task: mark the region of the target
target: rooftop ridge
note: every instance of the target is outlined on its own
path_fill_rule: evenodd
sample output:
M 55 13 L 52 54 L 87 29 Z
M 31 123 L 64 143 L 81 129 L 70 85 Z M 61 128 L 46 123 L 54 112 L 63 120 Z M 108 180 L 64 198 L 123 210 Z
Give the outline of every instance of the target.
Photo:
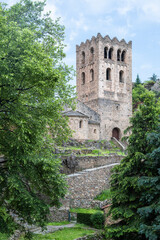
M 97 40 L 106 41 L 112 43 L 112 42 L 116 44 L 116 43 L 120 45 L 126 45 L 132 47 L 132 41 L 129 41 L 128 44 L 125 40 L 125 39 L 118 40 L 118 38 L 117 37 L 113 37 L 112 39 L 108 36 L 110 35 L 107 35 L 103 37 L 102 36 L 99 32 L 96 37 L 94 36 L 93 35 L 91 39 L 87 39 L 85 42 L 81 42 L 80 45 L 76 45 L 77 48 L 81 47 L 81 46 L 90 44 L 94 41 L 99 41 Z

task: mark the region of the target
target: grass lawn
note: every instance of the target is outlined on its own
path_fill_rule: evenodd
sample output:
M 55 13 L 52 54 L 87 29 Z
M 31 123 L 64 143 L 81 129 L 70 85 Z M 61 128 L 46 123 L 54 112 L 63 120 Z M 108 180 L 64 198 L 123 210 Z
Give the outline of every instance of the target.
M 110 189 L 106 189 L 108 190 L 105 190 L 100 194 L 97 196 L 96 196 L 95 200 L 103 201 L 107 199 L 111 199 L 111 196 Z
M 84 213 L 93 214 L 97 212 L 103 212 L 101 210 L 93 209 L 78 208 L 71 208 L 70 211 L 72 213 Z
M 53 222 L 47 223 L 47 225 L 56 226 L 58 226 L 70 224 L 71 223 L 67 221 L 63 221 L 61 222 Z
M 73 240 L 80 237 L 94 233 L 96 231 L 89 229 L 85 229 L 77 227 L 73 227 L 75 228 L 65 228 L 61 230 L 56 231 L 56 232 L 43 235 L 41 234 L 34 234 L 33 240 Z M 19 239 L 22 240 L 24 240 L 24 238 Z

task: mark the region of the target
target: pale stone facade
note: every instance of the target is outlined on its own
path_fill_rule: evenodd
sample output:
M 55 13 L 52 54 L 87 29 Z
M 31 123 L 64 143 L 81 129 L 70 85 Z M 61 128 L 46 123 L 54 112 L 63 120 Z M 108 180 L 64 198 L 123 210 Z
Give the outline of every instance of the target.
M 79 102 L 84 102 L 82 103 L 94 112 L 84 113 L 83 109 L 77 106 L 77 110 L 88 116 L 88 128 L 86 123 L 83 136 L 82 129 L 80 129 L 72 123 L 70 125 L 76 132 L 74 137 L 78 139 L 109 139 L 112 137 L 119 139 L 123 136 L 123 132 L 129 125 L 129 119 L 132 114 L 132 42 L 126 43 L 125 40 L 118 41 L 116 37 L 112 39 L 108 36 L 102 37 L 99 33 L 96 37 L 92 37 L 92 39 L 85 42 L 76 47 L 77 75 L 77 94 Z M 89 124 L 89 120 L 95 120 L 93 116 L 96 112 L 99 116 L 98 122 L 96 119 L 95 125 Z

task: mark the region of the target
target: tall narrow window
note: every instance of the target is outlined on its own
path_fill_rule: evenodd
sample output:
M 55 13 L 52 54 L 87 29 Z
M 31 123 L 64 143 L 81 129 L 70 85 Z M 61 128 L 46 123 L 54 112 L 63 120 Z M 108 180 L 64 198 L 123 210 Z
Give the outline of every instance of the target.
M 112 69 L 108 68 L 106 70 L 106 80 L 111 80 L 111 70 Z
M 91 68 L 90 73 L 91 81 L 94 81 L 94 70 L 92 69 Z
M 85 52 L 83 50 L 82 55 L 82 64 L 85 64 Z
M 79 128 L 82 128 L 82 120 L 80 120 L 79 123 Z
M 85 73 L 83 71 L 81 76 L 82 80 L 82 85 L 86 84 L 85 83 Z
M 90 52 L 90 61 L 92 62 L 94 59 L 94 49 L 95 48 L 91 47 Z
M 121 51 L 122 50 L 118 49 L 117 54 L 117 61 L 120 61 L 121 59 Z
M 121 56 L 121 61 L 125 62 L 126 53 L 125 50 L 123 50 Z
M 108 48 L 106 46 L 104 49 L 104 58 L 107 58 Z
M 124 72 L 121 70 L 119 73 L 119 82 L 122 82 L 123 84 L 124 80 Z
M 109 49 L 108 58 L 111 59 L 113 58 L 113 48 L 111 48 Z

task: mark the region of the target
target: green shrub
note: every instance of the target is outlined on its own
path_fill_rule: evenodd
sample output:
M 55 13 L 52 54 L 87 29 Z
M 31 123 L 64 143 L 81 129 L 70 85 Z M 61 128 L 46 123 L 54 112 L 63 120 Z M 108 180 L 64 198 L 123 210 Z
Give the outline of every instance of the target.
M 91 218 L 92 214 L 90 213 L 77 213 L 77 221 L 78 223 L 82 223 L 90 226 L 94 226 L 92 224 Z
M 100 194 L 95 197 L 95 200 L 103 201 L 107 199 L 109 199 L 107 200 L 111 199 L 111 194 L 110 189 L 109 189 L 102 191 Z
M 97 228 L 98 229 L 103 229 L 104 227 L 104 222 L 105 218 L 104 220 L 104 214 L 102 212 L 98 212 L 96 213 L 95 213 L 91 215 L 91 220 L 90 218 L 93 227 Z
M 100 152 L 100 150 L 98 149 L 94 149 L 93 151 L 92 149 L 92 154 L 97 154 L 97 156 Z

